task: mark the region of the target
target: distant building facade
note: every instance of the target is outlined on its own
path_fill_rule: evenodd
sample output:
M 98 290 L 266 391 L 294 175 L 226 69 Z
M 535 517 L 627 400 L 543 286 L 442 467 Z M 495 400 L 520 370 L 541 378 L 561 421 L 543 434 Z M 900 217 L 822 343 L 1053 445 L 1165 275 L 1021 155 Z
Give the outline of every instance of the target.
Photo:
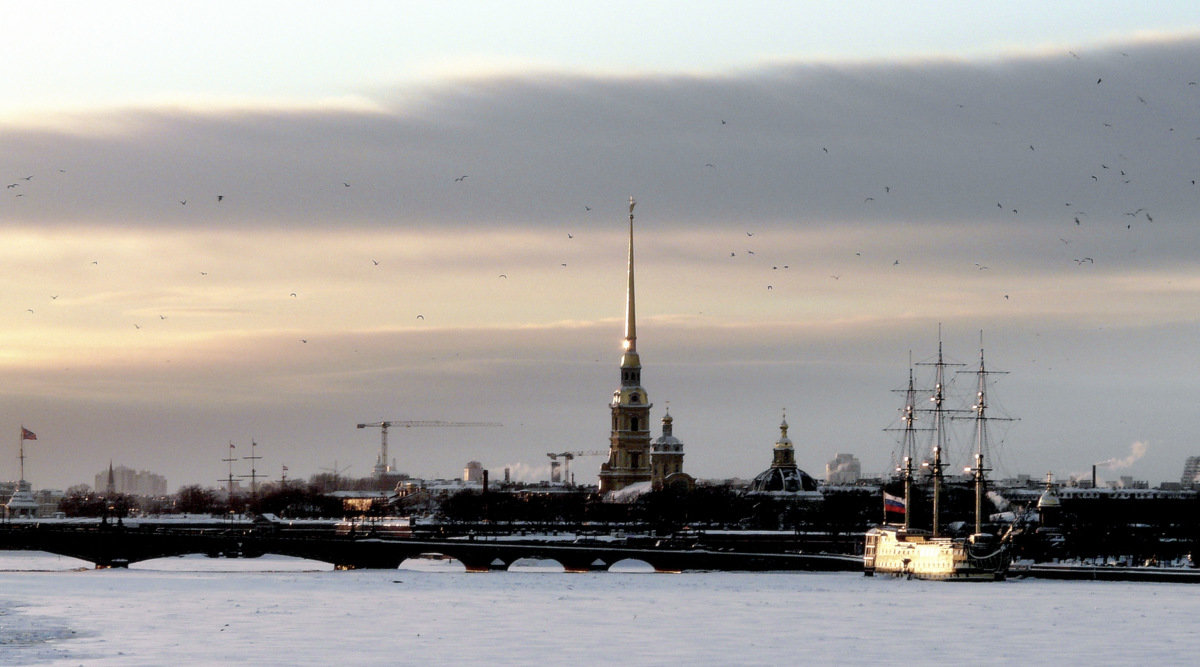
M 826 464 L 826 483 L 832 485 L 852 485 L 858 482 L 861 476 L 861 464 L 855 456 L 851 454 L 836 453 L 834 459 Z
M 122 494 L 144 496 L 167 496 L 167 481 L 164 476 L 145 470 L 136 470 L 123 466 L 112 467 L 111 463 L 109 468 L 96 474 L 94 488 L 99 492 L 110 492 Z
M 1181 479 L 1181 486 L 1186 489 L 1194 487 L 1200 483 L 1200 456 L 1187 457 Z
M 481 463 L 477 461 L 470 461 L 465 465 L 463 476 L 463 481 L 482 484 L 483 480 L 483 468 Z

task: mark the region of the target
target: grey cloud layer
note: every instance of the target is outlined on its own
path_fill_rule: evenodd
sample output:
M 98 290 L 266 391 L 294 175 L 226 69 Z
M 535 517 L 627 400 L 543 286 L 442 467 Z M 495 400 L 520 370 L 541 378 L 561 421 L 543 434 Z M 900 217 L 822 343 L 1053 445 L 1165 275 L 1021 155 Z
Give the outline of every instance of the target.
M 1200 60 L 1200 39 L 1119 50 L 985 63 L 936 61 L 872 65 L 783 66 L 726 77 L 593 78 L 545 75 L 460 83 L 422 92 L 396 91 L 376 98 L 384 111 L 208 112 L 133 110 L 80 120 L 68 133 L 7 127 L 0 139 L 6 175 L 0 213 L 6 220 L 75 221 L 128 224 L 293 225 L 541 225 L 584 218 L 588 206 L 611 214 L 630 191 L 653 203 L 659 218 L 686 225 L 723 225 L 735 221 L 807 226 L 833 222 L 977 221 L 1003 225 L 1069 221 L 1081 210 L 1085 222 L 1116 225 L 1139 207 L 1163 224 L 1190 215 L 1199 191 L 1190 181 L 1200 176 L 1200 87 L 1192 64 Z M 95 119 L 119 131 L 91 132 Z

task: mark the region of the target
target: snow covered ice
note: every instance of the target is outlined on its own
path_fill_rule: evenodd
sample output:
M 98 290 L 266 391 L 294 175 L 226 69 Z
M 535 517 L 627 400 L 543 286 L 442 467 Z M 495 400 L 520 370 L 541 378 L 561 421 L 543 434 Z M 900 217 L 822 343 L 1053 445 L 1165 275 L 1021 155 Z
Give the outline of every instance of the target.
M 43 554 L 0 551 L 0 665 L 61 664 L 65 665 L 256 664 L 262 665 L 483 663 L 488 664 L 836 664 L 1069 662 L 1087 664 L 1191 661 L 1200 651 L 1200 638 L 1193 631 L 1196 589 L 1186 585 L 1025 580 L 975 584 L 911 581 L 846 573 L 706 573 L 656 574 L 630 563 L 620 572 L 566 574 L 553 562 L 518 563 L 512 571 L 471 574 L 449 561 L 409 561 L 399 570 L 332 571 L 326 564 L 281 557 L 236 560 L 183 557 L 136 563 L 131 569 L 93 570 L 84 562 Z

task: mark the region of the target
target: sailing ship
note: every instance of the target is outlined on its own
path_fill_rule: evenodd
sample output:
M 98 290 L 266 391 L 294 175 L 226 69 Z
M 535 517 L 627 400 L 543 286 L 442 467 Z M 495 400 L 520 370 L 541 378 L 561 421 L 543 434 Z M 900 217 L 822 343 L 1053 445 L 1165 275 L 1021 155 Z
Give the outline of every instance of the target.
M 900 473 L 904 488 L 903 501 L 884 492 L 886 522 L 871 529 L 865 534 L 864 555 L 864 573 L 870 577 L 877 572 L 912 578 L 943 580 L 1004 580 L 1011 560 L 1009 536 L 1000 537 L 983 531 L 983 501 L 986 483 L 985 454 L 988 450 L 987 427 L 986 369 L 981 345 L 976 400 L 973 407 L 975 428 L 975 453 L 972 471 L 975 501 L 975 521 L 973 533 L 965 537 L 944 536 L 941 524 L 941 498 L 944 490 L 943 463 L 946 441 L 944 397 L 945 363 L 939 339 L 934 389 L 931 399 L 933 443 L 929 474 L 932 481 L 931 531 L 911 527 L 916 429 L 915 392 L 911 367 L 905 405 L 902 413 L 903 429 Z M 903 524 L 886 523 L 888 505 L 903 512 Z

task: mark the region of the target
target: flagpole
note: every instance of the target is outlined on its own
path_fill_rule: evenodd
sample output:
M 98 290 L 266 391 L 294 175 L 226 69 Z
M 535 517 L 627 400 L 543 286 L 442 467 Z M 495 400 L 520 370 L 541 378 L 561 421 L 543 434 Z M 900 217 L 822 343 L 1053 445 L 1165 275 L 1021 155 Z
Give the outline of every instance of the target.
M 22 424 L 20 428 L 19 453 L 20 481 L 24 483 L 24 461 L 23 444 L 25 440 L 24 436 L 26 431 Z

